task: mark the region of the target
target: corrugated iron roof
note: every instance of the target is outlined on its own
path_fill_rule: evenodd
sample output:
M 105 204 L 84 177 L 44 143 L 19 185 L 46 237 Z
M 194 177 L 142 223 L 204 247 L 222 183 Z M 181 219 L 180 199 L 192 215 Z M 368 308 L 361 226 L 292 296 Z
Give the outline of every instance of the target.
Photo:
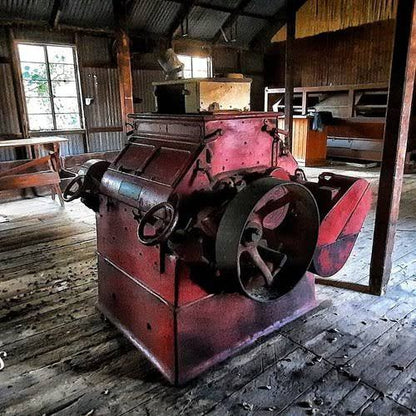
M 253 38 L 266 26 L 267 22 L 266 20 L 243 16 L 239 16 L 237 20 L 237 25 L 236 44 L 241 45 L 248 45 Z
M 167 33 L 181 6 L 181 3 L 163 0 L 139 0 L 132 9 L 131 16 L 128 23 L 131 30 L 145 31 L 162 35 Z
M 268 0 L 254 0 L 249 3 L 244 9 L 245 12 L 254 13 L 263 15 L 268 16 L 272 16 L 278 12 L 278 11 L 284 7 L 286 0 L 276 0 L 272 1 Z
M 3 20 L 19 19 L 28 20 L 48 21 L 51 14 L 53 4 L 53 0 L 0 0 L 0 19 Z
M 130 30 L 140 32 L 147 32 L 159 35 L 166 35 L 177 16 L 182 6 L 181 0 L 138 0 L 133 2 L 129 11 L 128 26 Z M 237 9 L 241 0 L 199 0 L 191 9 L 188 16 L 189 26 L 189 34 L 191 38 L 206 40 L 211 40 L 224 24 L 230 14 L 227 10 Z M 63 4 L 63 9 L 59 20 L 60 24 L 70 25 L 89 28 L 114 28 L 113 0 L 65 0 Z M 0 0 L 0 20 L 10 20 L 15 19 L 48 22 L 51 16 L 54 0 Z M 258 32 L 268 21 L 254 17 L 240 16 L 238 20 L 238 35 L 237 44 L 246 46 Z M 258 15 L 273 16 L 284 4 L 284 0 L 253 0 L 245 7 L 244 12 L 251 13 Z M 209 5 L 225 10 L 217 10 L 209 9 Z
M 63 3 L 64 5 L 60 19 L 60 23 L 77 26 L 96 27 L 102 28 L 103 27 L 114 27 L 114 20 L 112 0 L 99 0 L 101 1 L 93 0 L 79 0 L 75 1 L 67 1 Z
M 213 10 L 212 10 L 196 6 L 192 8 L 192 9 L 188 16 L 189 36 L 193 38 L 208 40 L 212 39 L 229 16 L 229 13 Z

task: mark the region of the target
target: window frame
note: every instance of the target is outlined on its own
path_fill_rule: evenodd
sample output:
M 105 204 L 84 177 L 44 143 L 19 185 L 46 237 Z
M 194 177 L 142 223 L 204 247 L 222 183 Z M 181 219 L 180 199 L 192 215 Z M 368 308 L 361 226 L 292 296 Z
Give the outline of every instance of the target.
M 15 43 L 16 55 L 18 59 L 18 74 L 20 78 L 22 92 L 24 100 L 26 122 L 28 127 L 28 132 L 34 136 L 43 134 L 72 132 L 81 133 L 85 132 L 85 119 L 82 96 L 81 79 L 79 63 L 76 45 L 75 44 L 71 44 L 48 42 L 41 42 L 21 40 L 16 40 Z M 27 100 L 28 98 L 24 86 L 24 81 L 22 73 L 22 68 L 21 64 L 25 62 L 33 63 L 29 61 L 20 61 L 19 45 L 27 45 L 43 47 L 44 51 L 47 79 L 47 83 L 49 91 L 48 99 L 50 100 L 52 121 L 54 129 L 30 130 L 29 115 L 27 105 Z M 78 110 L 80 122 L 80 127 L 68 129 L 58 129 L 57 127 L 55 106 L 54 99 L 63 97 L 54 97 L 52 87 L 52 81 L 50 71 L 50 65 L 47 49 L 48 46 L 53 47 L 62 47 L 72 49 L 73 62 L 76 91 L 76 95 L 78 106 Z M 36 64 L 40 62 L 32 62 Z M 71 114 L 69 113 L 61 113 L 64 114 Z
M 182 62 L 180 58 L 182 56 L 191 58 L 191 77 L 187 78 L 184 74 L 184 79 L 203 79 L 203 77 L 196 77 L 194 76 L 194 72 L 193 63 L 194 59 L 207 59 L 207 78 L 208 78 L 212 77 L 213 69 L 212 61 L 212 57 L 210 56 L 199 56 L 183 54 L 178 54 L 178 59 Z M 184 68 L 184 72 L 185 74 L 185 70 Z

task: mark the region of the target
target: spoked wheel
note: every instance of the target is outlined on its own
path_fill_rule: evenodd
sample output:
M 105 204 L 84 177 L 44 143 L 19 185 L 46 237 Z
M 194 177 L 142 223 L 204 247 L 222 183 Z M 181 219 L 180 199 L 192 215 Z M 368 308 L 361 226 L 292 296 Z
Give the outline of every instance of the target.
M 274 300 L 291 290 L 299 281 L 308 269 L 313 256 L 317 240 L 319 227 L 319 217 L 318 210 L 314 197 L 305 187 L 297 183 L 283 181 L 273 178 L 264 178 L 253 182 L 239 193 L 228 205 L 219 225 L 216 244 L 216 256 L 217 266 L 224 274 L 233 276 L 243 293 L 255 300 L 265 302 Z

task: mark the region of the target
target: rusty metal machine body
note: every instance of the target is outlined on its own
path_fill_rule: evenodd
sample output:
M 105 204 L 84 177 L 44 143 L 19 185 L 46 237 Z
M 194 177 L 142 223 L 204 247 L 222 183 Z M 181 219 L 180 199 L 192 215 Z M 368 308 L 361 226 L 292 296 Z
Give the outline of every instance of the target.
M 337 272 L 347 260 L 370 206 L 371 196 L 367 181 L 330 174 L 321 175 L 318 183 L 308 182 L 290 153 L 285 150 L 276 132 L 277 113 L 248 112 L 187 115 L 133 114 L 135 129 L 126 146 L 110 166 L 105 162 L 94 162 L 85 166 L 76 191 L 69 190 L 67 196 L 81 196 L 84 202 L 97 213 L 97 239 L 99 270 L 99 308 L 158 368 L 172 383 L 181 384 L 255 340 L 305 313 L 316 305 L 313 273 L 328 276 Z

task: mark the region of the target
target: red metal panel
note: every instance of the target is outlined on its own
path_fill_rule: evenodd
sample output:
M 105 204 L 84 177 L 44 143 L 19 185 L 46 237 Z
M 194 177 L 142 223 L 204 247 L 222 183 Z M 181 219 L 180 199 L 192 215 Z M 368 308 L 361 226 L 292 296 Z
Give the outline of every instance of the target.
M 199 301 L 178 308 L 168 305 L 160 298 L 133 280 L 99 255 L 99 309 L 145 354 L 171 383 L 182 384 L 195 377 L 216 363 L 225 359 L 238 350 L 253 343 L 259 338 L 275 330 L 305 313 L 316 306 L 314 280 L 312 274 L 307 274 L 290 293 L 273 303 L 257 303 L 240 294 L 234 293 L 208 296 Z M 226 310 L 228 319 L 223 319 Z
M 180 149 L 176 149 L 173 147 L 169 147 L 161 146 L 151 159 L 143 172 L 142 176 L 147 179 L 172 186 L 177 180 L 179 176 L 189 165 L 192 159 L 192 153 L 188 150 Z M 162 165 L 164 169 L 160 169 Z
M 293 290 L 274 302 L 268 303 L 255 302 L 240 294 L 219 294 L 202 300 L 185 307 L 179 309 L 177 314 L 178 334 L 178 384 L 183 383 L 199 374 L 216 363 L 225 359 L 241 348 L 255 342 L 258 338 L 271 332 L 302 315 L 316 306 L 314 276 L 308 273 L 297 285 Z
M 273 138 L 268 132 L 264 131 L 264 117 L 260 117 L 246 120 L 242 119 L 216 120 L 207 122 L 206 127 L 207 135 L 216 131 L 221 130 L 223 134 L 214 139 L 207 146 L 213 155 L 211 166 L 211 171 L 213 176 L 225 172 L 263 166 L 268 168 L 271 164 Z
M 168 379 L 174 382 L 175 378 L 174 315 L 172 307 L 160 298 L 154 295 L 107 261 L 99 255 L 98 307 L 136 346 L 140 348 Z
M 322 215 L 317 245 L 310 270 L 322 277 L 330 277 L 340 270 L 348 259 L 354 246 L 356 240 L 371 206 L 372 196 L 368 182 L 362 179 L 351 178 L 339 175 L 322 174 L 318 185 L 310 183 L 310 189 L 317 197 Z M 321 198 L 324 191 L 326 198 Z
M 371 202 L 371 196 L 369 201 L 367 196 L 366 199 L 367 203 L 362 206 L 359 206 L 360 202 L 364 195 L 371 195 L 365 192 L 368 190 L 368 183 L 364 180 L 357 180 L 352 185 L 342 196 L 326 216 L 322 219 L 318 239 L 318 246 L 322 246 L 334 242 L 341 234 L 346 235 L 345 227 L 348 222 L 348 229 L 357 232 L 361 229 L 361 227 L 369 208 L 368 203 Z M 358 213 L 356 209 L 358 205 L 359 207 Z
M 114 163 L 114 167 L 118 170 L 130 173 L 141 172 L 156 150 L 156 146 L 152 144 L 140 143 L 131 143 L 126 147 Z
M 163 267 L 165 272 L 161 274 L 161 260 L 159 247 L 148 247 L 140 244 L 137 238 L 137 228 L 138 224 L 134 217 L 132 208 L 120 202 L 116 202 L 108 208 L 105 203 L 100 203 L 100 211 L 97 220 L 97 233 L 99 237 L 97 240 L 97 247 L 98 253 L 109 260 L 123 270 L 134 279 L 140 282 L 172 304 L 175 302 L 175 259 L 170 257 L 163 257 Z
M 137 239 L 137 221 L 135 221 L 131 207 L 121 203 L 117 202 L 108 209 L 104 203 L 100 204 L 100 212 L 97 219 L 97 233 L 100 237 L 97 241 L 97 249 L 99 254 L 108 259 L 132 278 L 148 288 L 171 304 L 183 305 L 204 297 L 209 294 L 192 279 L 190 269 L 182 262 L 177 262 L 176 256 L 160 255 L 160 246 L 148 247 L 139 243 Z M 177 284 L 180 289 L 175 298 Z

